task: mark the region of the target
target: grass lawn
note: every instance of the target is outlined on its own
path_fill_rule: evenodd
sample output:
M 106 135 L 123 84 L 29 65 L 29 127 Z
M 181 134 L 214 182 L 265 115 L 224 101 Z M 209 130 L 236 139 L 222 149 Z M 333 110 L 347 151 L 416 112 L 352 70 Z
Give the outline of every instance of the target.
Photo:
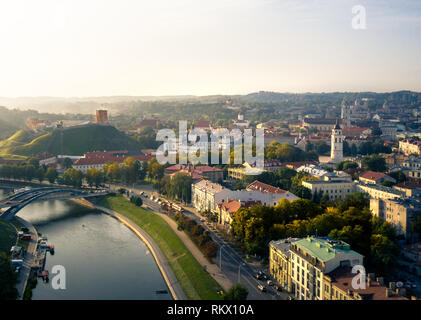
M 17 236 L 15 228 L 10 224 L 4 221 L 0 220 L 0 252 L 5 252 L 9 254 L 11 247 L 15 245 L 16 243 Z
M 185 246 L 184 244 L 167 223 L 164 219 L 149 211 L 138 207 L 128 201 L 121 196 L 106 196 L 97 204 L 111 209 L 125 216 L 137 224 L 152 237 L 159 246 L 166 257 L 183 290 L 189 299 L 198 300 L 214 300 L 222 298 L 215 292 L 222 289 L 219 285 L 204 269 L 197 261 Z

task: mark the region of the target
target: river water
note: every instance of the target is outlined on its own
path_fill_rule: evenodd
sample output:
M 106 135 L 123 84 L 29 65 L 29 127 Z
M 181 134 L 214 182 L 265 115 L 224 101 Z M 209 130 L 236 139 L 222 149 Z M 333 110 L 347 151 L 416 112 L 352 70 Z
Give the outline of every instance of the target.
M 89 209 L 69 201 L 47 201 L 29 205 L 21 210 L 17 215 L 31 222 L 42 235 L 48 237 L 48 242 L 55 246 L 55 255 L 47 254 L 46 268 L 50 273 L 50 283 L 43 283 L 40 278 L 37 286 L 33 291 L 33 300 L 56 299 L 135 299 L 166 300 L 171 299 L 171 294 L 157 294 L 156 290 L 169 290 L 153 258 L 145 244 L 130 230 L 113 218 L 98 211 Z M 51 272 L 53 265 L 60 265 L 65 268 L 66 276 L 66 290 L 53 290 L 51 280 L 54 276 Z M 0 198 L 4 197 L 5 190 L 0 190 Z

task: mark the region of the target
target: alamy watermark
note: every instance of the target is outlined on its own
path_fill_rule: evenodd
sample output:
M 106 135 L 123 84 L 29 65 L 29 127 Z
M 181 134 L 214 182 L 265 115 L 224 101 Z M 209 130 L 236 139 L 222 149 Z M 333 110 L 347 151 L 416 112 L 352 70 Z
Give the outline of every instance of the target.
M 356 5 L 352 7 L 352 14 L 353 16 L 351 24 L 353 29 L 356 30 L 363 30 L 367 29 L 367 19 L 366 8 L 362 5 Z
M 156 159 L 161 164 L 185 164 L 189 163 L 194 164 L 242 164 L 246 162 L 253 165 L 253 168 L 246 168 L 246 174 L 251 175 L 256 175 L 261 173 L 264 168 L 264 129 L 243 129 L 245 130 L 235 129 L 229 130 L 225 128 L 209 129 L 197 128 L 187 131 L 187 121 L 179 121 L 179 125 L 178 138 L 173 129 L 162 129 L 157 132 L 156 141 L 161 141 L 164 143 L 159 146 L 156 152 Z

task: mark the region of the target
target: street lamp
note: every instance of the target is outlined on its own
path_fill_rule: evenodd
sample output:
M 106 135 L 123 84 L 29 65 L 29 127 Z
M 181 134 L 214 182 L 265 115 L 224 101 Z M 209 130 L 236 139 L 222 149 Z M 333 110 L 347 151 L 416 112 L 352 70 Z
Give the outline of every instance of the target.
M 223 247 L 226 246 L 225 244 L 221 246 L 219 252 L 220 250 L 219 259 L 219 267 L 221 271 L 222 269 L 221 263 L 222 251 Z
M 243 266 L 246 264 L 244 263 L 240 263 L 239 266 L 238 272 L 238 276 L 237 283 L 240 283 L 240 278 L 241 266 Z

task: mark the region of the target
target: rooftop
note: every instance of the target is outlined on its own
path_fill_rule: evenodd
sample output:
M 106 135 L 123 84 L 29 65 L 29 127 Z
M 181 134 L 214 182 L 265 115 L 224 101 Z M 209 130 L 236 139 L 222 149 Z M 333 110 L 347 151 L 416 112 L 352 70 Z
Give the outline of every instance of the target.
M 353 254 L 358 256 L 363 257 L 362 255 L 350 249 L 350 245 L 342 241 L 336 241 L 331 239 L 327 237 L 315 237 L 311 236 L 311 237 L 304 238 L 291 243 L 300 249 L 307 254 L 323 262 L 329 261 L 335 258 L 336 254 L 341 253 L 349 254 Z
M 379 172 L 367 171 L 360 175 L 360 178 L 362 178 L 376 181 L 380 179 L 385 177 L 386 175 L 386 174 Z
M 202 180 L 194 184 L 195 187 L 206 191 L 214 194 L 225 190 L 226 188 L 219 184 L 211 182 L 207 180 Z
M 281 189 L 267 184 L 261 182 L 257 180 L 250 184 L 246 187 L 246 190 L 251 191 L 258 191 L 264 193 L 283 194 L 287 192 L 287 191 Z
M 352 282 L 355 275 L 352 271 L 350 267 L 340 267 L 327 274 L 332 280 L 332 284 L 343 291 L 351 293 L 352 292 L 358 293 L 363 300 L 408 300 L 407 298 L 394 294 L 386 296 L 386 287 L 382 283 L 378 277 L 375 282 L 373 278 L 368 285 L 368 282 L 365 289 L 354 289 L 352 286 Z

